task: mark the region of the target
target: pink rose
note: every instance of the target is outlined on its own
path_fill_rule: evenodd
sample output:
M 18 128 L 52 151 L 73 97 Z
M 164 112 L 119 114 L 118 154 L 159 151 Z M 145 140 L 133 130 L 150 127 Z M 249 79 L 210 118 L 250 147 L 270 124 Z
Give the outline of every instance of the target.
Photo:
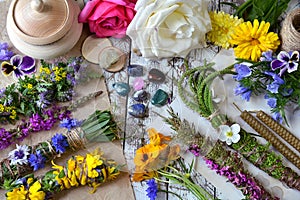
M 135 14 L 134 5 L 135 7 L 136 0 L 92 0 L 87 2 L 80 14 L 78 21 L 82 23 L 88 23 L 91 32 L 96 33 L 97 37 L 108 37 L 110 36 L 118 38 L 124 37 L 126 34 L 127 26 L 129 25 Z

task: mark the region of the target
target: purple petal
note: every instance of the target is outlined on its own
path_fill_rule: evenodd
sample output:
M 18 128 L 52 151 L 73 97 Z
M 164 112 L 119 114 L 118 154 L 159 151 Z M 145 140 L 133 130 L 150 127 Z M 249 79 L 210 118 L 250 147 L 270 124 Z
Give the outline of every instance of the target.
M 277 58 L 278 60 L 288 62 L 290 60 L 290 56 L 289 53 L 285 52 L 286 51 L 282 51 L 278 54 Z
M 15 76 L 18 78 L 22 77 L 24 74 L 23 75 L 22 71 L 20 71 L 17 67 L 14 71 Z
M 26 56 L 24 56 L 22 62 L 19 66 L 19 69 L 23 71 L 24 73 L 29 74 L 34 72 L 35 70 L 35 61 L 32 57 Z
M 22 56 L 18 55 L 16 55 L 12 57 L 10 61 L 10 62 L 12 65 L 17 67 L 21 64 L 22 60 Z
M 298 66 L 298 63 L 294 62 L 291 62 L 289 63 L 288 64 L 287 70 L 289 74 L 290 73 L 297 70 Z
M 278 60 L 274 60 L 271 62 L 271 66 L 272 70 L 275 70 L 284 66 L 288 63 L 283 61 Z

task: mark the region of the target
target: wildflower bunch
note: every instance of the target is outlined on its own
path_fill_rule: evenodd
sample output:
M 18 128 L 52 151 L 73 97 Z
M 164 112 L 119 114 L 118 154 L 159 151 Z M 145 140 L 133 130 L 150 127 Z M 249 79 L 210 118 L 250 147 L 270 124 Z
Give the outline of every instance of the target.
M 6 159 L 0 161 L 1 174 L 0 179 L 0 185 L 6 185 L 7 181 L 16 179 L 18 177 L 23 176 L 44 167 L 46 163 L 52 160 L 59 155 L 71 150 L 75 150 L 84 148 L 86 144 L 90 144 L 96 142 L 101 142 L 112 141 L 118 137 L 118 129 L 111 112 L 106 110 L 102 111 L 97 110 L 86 119 L 82 121 L 79 121 L 75 119 L 65 118 L 61 121 L 61 127 L 68 129 L 64 134 L 60 133 L 56 133 L 52 138 L 47 141 L 41 142 L 33 146 L 23 145 L 17 145 L 17 148 L 11 151 Z
M 179 153 L 180 149 L 179 145 L 171 145 L 171 136 L 165 136 L 157 131 L 153 128 L 147 129 L 149 136 L 150 143 L 143 146 L 136 150 L 136 154 L 134 159 L 135 167 L 135 171 L 132 178 L 133 180 L 138 182 L 148 180 L 147 185 L 148 183 L 147 195 L 151 200 L 155 199 L 158 191 L 160 191 L 158 188 L 158 184 L 159 182 L 163 183 L 168 182 L 162 178 L 167 178 L 171 183 L 178 184 L 185 187 L 189 190 L 199 199 L 206 199 L 211 197 L 206 191 L 196 184 L 193 181 L 189 175 L 191 173 L 192 167 L 188 170 L 183 163 L 179 158 Z M 179 168 L 175 167 L 176 163 L 179 163 Z M 177 196 L 179 195 L 173 194 Z
M 7 200 L 22 199 L 36 199 L 38 200 L 51 199 L 58 193 L 64 190 L 67 190 L 73 187 L 83 186 L 87 185 L 93 188 L 92 192 L 95 192 L 98 187 L 102 184 L 116 179 L 120 173 L 119 168 L 115 161 L 106 159 L 102 156 L 102 152 L 96 149 L 93 153 L 88 153 L 84 156 L 78 155 L 74 156 L 67 161 L 65 166 L 57 165 L 52 160 L 52 166 L 53 170 L 51 170 L 46 173 L 41 177 L 35 177 L 31 174 L 27 176 L 21 178 L 6 185 L 7 192 L 6 197 Z
M 220 141 L 215 142 L 217 143 L 212 142 L 210 138 L 205 138 L 200 132 L 196 131 L 194 127 L 186 120 L 182 120 L 176 115 L 172 109 L 169 109 L 168 113 L 172 113 L 172 117 L 163 119 L 168 122 L 175 121 L 180 125 L 176 129 L 173 137 L 174 139 L 184 137 L 182 136 L 194 137 L 194 140 L 192 141 L 183 140 L 180 144 L 180 146 L 189 146 L 188 150 L 196 156 L 201 156 L 206 160 L 209 167 L 217 172 L 219 175 L 227 177 L 230 182 L 237 186 L 237 188 L 241 190 L 245 196 L 246 199 L 278 199 L 273 196 L 261 185 L 259 181 L 254 178 L 247 170 L 243 163 L 242 159 L 237 153 L 227 149 L 227 145 L 223 145 L 225 144 Z M 265 155 L 269 158 L 267 151 L 264 151 Z M 231 145 L 237 145 L 235 144 L 243 145 L 239 142 L 238 142 Z M 172 123 L 168 123 L 173 127 Z M 225 173 L 225 169 L 227 170 Z M 281 162 L 282 165 L 282 159 Z
M 268 51 L 263 53 L 263 54 L 259 61 L 255 63 L 247 60 L 239 60 L 243 62 L 235 65 L 236 74 L 232 77 L 239 83 L 234 93 L 237 95 L 241 95 L 243 99 L 249 101 L 252 93 L 256 95 L 264 94 L 267 102 L 273 114 L 273 118 L 277 121 L 282 122 L 284 118 L 287 123 L 285 112 L 285 108 L 290 104 L 300 105 L 300 98 L 299 100 L 300 88 L 299 83 L 300 73 L 298 69 L 299 61 L 299 51 L 288 52 L 282 51 L 274 55 L 272 51 Z
M 80 76 L 80 71 L 79 69 L 82 65 L 83 60 L 79 57 L 74 58 L 66 62 L 61 61 L 54 63 L 48 63 L 42 60 L 41 63 L 39 75 L 26 76 L 17 82 L 0 89 L 0 123 L 14 123 L 21 116 L 30 116 L 36 113 L 40 114 L 46 109 L 58 102 L 71 101 L 74 91 L 74 87 Z

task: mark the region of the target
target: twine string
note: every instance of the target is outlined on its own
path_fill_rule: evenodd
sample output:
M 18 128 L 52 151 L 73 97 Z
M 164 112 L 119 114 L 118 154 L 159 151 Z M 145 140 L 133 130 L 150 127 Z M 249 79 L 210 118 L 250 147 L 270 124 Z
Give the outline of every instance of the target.
M 80 133 L 83 133 L 83 130 L 81 128 L 77 127 L 78 128 L 74 128 L 66 134 L 68 142 L 70 146 L 73 150 L 80 149 L 81 149 L 85 148 L 85 144 L 87 143 L 85 138 L 84 137 L 80 137 Z
M 281 31 L 282 46 L 281 48 L 286 51 L 299 51 L 300 49 L 300 8 L 298 8 L 288 13 L 288 14 L 286 18 L 283 22 L 283 25 Z

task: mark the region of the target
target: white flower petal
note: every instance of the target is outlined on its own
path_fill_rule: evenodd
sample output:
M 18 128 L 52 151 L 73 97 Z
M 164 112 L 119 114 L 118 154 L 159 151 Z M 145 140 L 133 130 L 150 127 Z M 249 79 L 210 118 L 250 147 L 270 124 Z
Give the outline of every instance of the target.
M 234 134 L 231 138 L 231 139 L 233 143 L 237 143 L 240 139 L 240 135 L 238 134 Z
M 219 137 L 219 138 L 222 142 L 226 141 L 227 138 L 225 134 L 221 133 Z
M 232 143 L 232 142 L 231 138 L 227 138 L 226 143 L 228 144 L 226 145 L 231 145 Z
M 231 131 L 231 128 L 227 125 L 220 125 L 219 128 L 220 132 L 226 135 L 226 133 Z
M 238 124 L 234 124 L 231 126 L 231 130 L 233 134 L 236 134 L 240 132 L 240 125 Z

